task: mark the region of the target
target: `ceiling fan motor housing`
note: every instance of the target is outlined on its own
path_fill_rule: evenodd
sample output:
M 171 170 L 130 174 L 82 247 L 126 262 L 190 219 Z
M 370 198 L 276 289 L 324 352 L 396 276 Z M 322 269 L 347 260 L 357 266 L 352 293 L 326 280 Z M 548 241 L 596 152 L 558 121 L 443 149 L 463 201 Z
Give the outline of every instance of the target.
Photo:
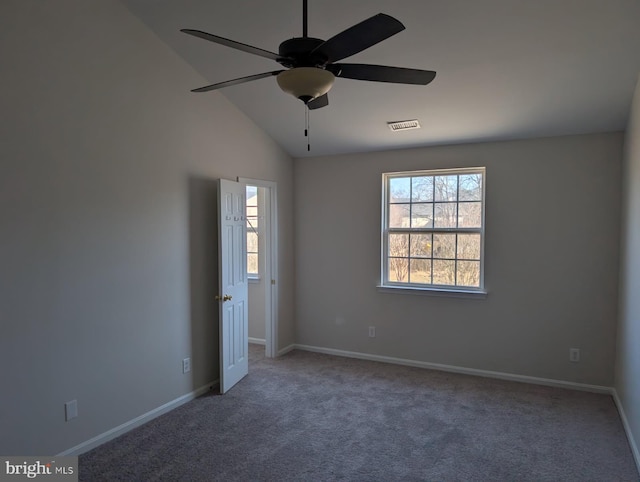
M 324 43 L 324 40 L 310 37 L 300 37 L 289 39 L 281 43 L 279 47 L 279 55 L 282 57 L 277 61 L 286 68 L 301 67 L 317 67 L 324 68 L 328 60 L 324 55 L 318 52 L 312 54 L 315 48 Z

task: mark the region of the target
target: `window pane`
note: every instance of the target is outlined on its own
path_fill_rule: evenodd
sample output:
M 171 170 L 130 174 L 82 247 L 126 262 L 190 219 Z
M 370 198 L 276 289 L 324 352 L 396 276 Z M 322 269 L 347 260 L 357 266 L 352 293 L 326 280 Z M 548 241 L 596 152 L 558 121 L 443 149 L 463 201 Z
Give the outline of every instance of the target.
M 247 229 L 248 233 L 250 231 L 257 232 L 258 228 L 258 218 L 251 218 L 247 217 L 246 221 Z
M 247 235 L 247 251 L 257 253 L 258 251 L 258 235 L 254 232 L 248 232 Z
M 453 285 L 455 281 L 455 261 L 441 260 L 433 260 L 433 283 L 441 285 Z
M 434 206 L 435 210 L 434 215 L 434 227 L 439 228 L 455 228 L 457 220 L 457 207 L 456 203 L 436 203 Z
M 458 234 L 457 254 L 457 258 L 461 259 L 480 260 L 480 255 L 481 238 L 480 234 Z
M 248 253 L 247 258 L 247 272 L 251 274 L 257 274 L 259 273 L 258 264 L 258 254 L 256 253 Z
M 390 204 L 389 207 L 389 227 L 393 228 L 408 227 L 410 226 L 410 204 Z
M 482 174 L 467 174 L 459 176 L 459 201 L 482 201 Z
M 258 233 L 259 231 L 258 219 L 250 219 L 252 220 L 248 220 L 248 225 L 247 230 L 250 231 Z
M 253 206 L 247 205 L 246 210 L 246 215 L 254 218 L 258 216 L 258 210 L 257 206 Z
M 433 234 L 433 258 L 440 258 L 455 259 L 456 247 L 456 234 Z M 434 270 L 435 273 L 435 267 Z
M 409 281 L 412 283 L 416 283 L 431 284 L 431 259 L 412 259 L 410 262 L 410 270 Z
M 257 189 L 259 189 L 255 186 L 247 186 L 246 189 L 246 205 L 247 207 L 252 206 L 257 206 L 258 199 L 257 194 Z
M 409 234 L 389 234 L 389 256 L 402 257 L 409 257 Z
M 408 266 L 409 260 L 406 258 L 389 258 L 388 263 L 388 275 L 389 281 L 396 282 L 406 282 L 408 273 Z
M 480 287 L 480 261 L 459 261 L 457 264 L 457 285 L 459 286 Z
M 412 177 L 412 202 L 422 202 L 433 201 L 433 176 L 421 176 L 417 177 Z
M 389 181 L 389 203 L 406 203 L 410 201 L 410 194 L 411 178 L 407 177 L 402 177 L 398 178 L 391 178 Z
M 482 202 L 465 202 L 463 203 L 459 203 L 459 211 L 458 215 L 459 227 L 474 227 L 478 228 L 481 227 L 482 218 L 481 214 L 482 210 Z
M 436 176 L 434 181 L 435 191 L 435 201 L 457 201 L 457 175 L 449 175 L 447 176 Z
M 432 250 L 432 234 L 412 234 L 410 237 L 410 253 L 412 257 L 417 257 L 430 258 Z
M 419 204 L 411 204 L 411 227 L 433 227 L 433 203 L 421 203 Z

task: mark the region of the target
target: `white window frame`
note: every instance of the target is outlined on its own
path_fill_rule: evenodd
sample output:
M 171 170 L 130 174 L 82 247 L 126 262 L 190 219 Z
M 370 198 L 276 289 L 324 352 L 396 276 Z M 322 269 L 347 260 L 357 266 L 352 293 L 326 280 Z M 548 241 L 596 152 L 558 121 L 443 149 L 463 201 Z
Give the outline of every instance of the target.
M 449 296 L 476 297 L 482 297 L 486 296 L 484 275 L 485 221 L 486 204 L 485 200 L 486 186 L 486 167 L 474 167 L 470 168 L 436 169 L 382 173 L 382 227 L 381 232 L 382 236 L 381 243 L 381 282 L 378 287 L 379 291 L 386 292 L 398 292 L 414 294 L 433 294 Z M 425 176 L 461 175 L 466 174 L 482 174 L 481 215 L 481 228 L 438 228 L 432 227 L 410 228 L 389 228 L 389 181 L 393 178 Z M 430 284 L 390 281 L 388 272 L 389 234 L 394 233 L 429 233 L 433 234 L 446 233 L 480 233 L 480 275 L 478 287 Z M 457 206 L 461 200 L 456 199 Z

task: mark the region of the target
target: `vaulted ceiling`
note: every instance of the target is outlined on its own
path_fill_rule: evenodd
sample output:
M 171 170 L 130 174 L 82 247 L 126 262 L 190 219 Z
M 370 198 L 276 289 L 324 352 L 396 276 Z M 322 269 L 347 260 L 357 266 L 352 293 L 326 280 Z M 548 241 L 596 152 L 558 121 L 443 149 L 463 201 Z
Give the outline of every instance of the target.
M 428 86 L 401 85 L 360 81 L 338 78 L 329 94 L 330 105 L 310 113 L 311 152 L 307 152 L 304 130 L 305 111 L 302 102 L 280 91 L 273 77 L 219 90 L 294 157 L 444 144 L 624 130 L 634 87 L 640 70 L 640 0 L 309 0 L 309 36 L 325 39 L 381 11 L 398 19 L 406 26 L 406 30 L 344 61 L 436 70 L 437 78 Z M 198 29 L 277 53 L 280 42 L 302 34 L 302 0 L 237 0 L 224 2 L 212 0 L 122 0 L 129 9 L 163 41 L 207 79 L 199 86 L 281 68 L 276 62 L 185 35 L 180 28 Z M 423 129 L 392 133 L 386 122 L 418 118 Z M 206 97 L 217 93 L 186 93 Z

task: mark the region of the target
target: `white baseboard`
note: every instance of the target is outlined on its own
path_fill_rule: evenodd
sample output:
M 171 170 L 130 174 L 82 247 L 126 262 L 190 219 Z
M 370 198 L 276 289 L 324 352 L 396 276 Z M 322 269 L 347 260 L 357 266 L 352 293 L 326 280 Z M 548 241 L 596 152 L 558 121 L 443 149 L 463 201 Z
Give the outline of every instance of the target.
M 191 392 L 165 404 L 135 418 L 71 448 L 57 455 L 58 456 L 77 456 L 107 442 L 164 414 L 194 399 L 210 390 L 219 384 L 219 380 L 215 380 Z
M 490 378 L 570 389 L 606 394 L 612 394 L 614 390 L 610 387 L 586 384 L 521 375 L 477 369 L 434 363 L 399 358 L 356 352 L 298 344 L 295 344 L 293 348 L 307 351 L 346 357 L 415 367 Z
M 278 355 L 276 356 L 281 356 L 286 354 L 295 349 L 300 345 L 291 344 L 284 348 L 278 351 Z
M 640 452 L 638 446 L 636 442 L 624 410 L 623 404 L 619 397 L 617 392 L 614 387 L 613 392 L 613 398 L 621 418 L 627 437 L 637 468 L 637 469 L 640 474 Z
M 256 344 L 265 346 L 266 344 L 266 340 L 264 339 L 249 337 L 248 340 L 248 342 L 252 344 Z

